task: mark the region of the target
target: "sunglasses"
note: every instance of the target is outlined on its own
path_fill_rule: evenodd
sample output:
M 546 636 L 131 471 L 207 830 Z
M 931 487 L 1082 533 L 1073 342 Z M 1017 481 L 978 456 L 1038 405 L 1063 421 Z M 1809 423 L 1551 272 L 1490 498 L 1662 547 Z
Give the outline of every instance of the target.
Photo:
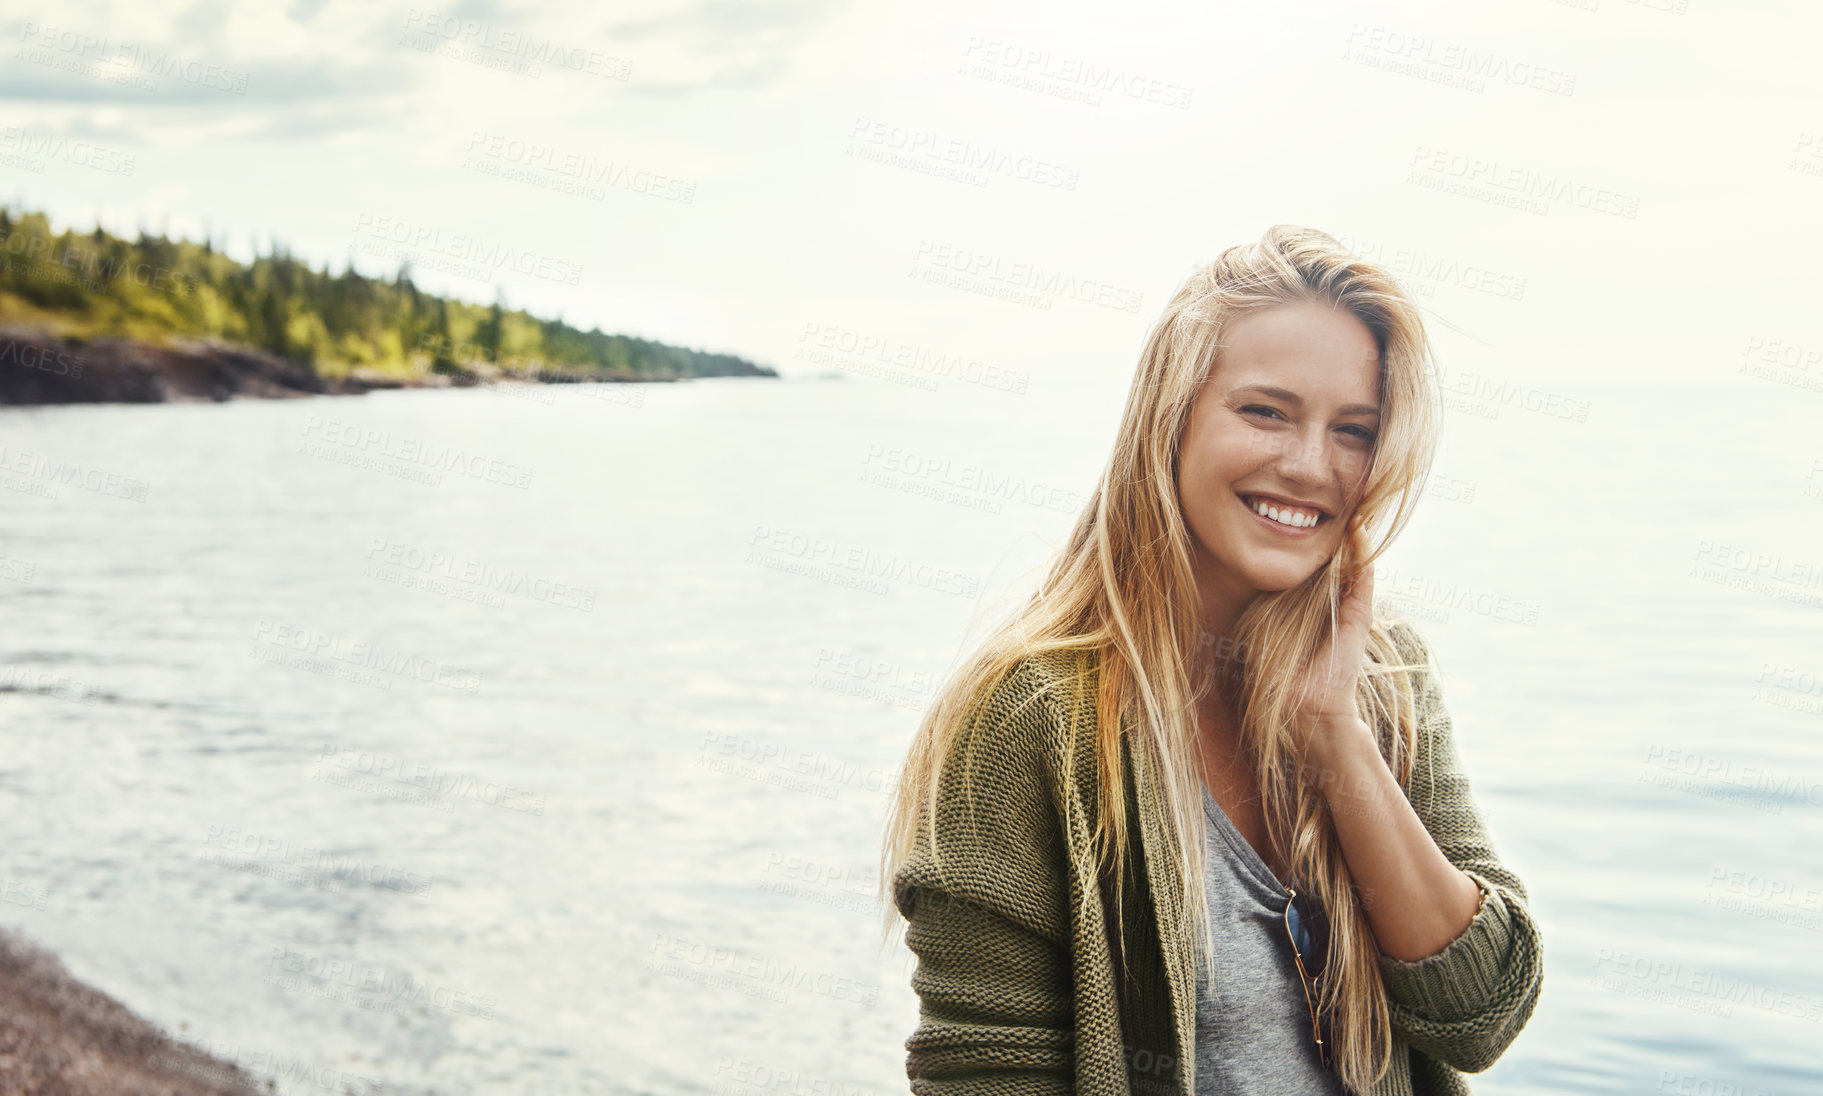
M 1290 898 L 1284 913 L 1284 927 L 1292 945 L 1294 958 L 1310 1014 L 1312 1035 L 1317 1046 L 1321 1063 L 1325 1069 L 1333 1068 L 1330 1044 L 1328 1038 L 1328 1018 L 1320 1013 L 1318 1005 L 1328 948 L 1328 927 L 1326 921 L 1311 899 L 1288 887 Z

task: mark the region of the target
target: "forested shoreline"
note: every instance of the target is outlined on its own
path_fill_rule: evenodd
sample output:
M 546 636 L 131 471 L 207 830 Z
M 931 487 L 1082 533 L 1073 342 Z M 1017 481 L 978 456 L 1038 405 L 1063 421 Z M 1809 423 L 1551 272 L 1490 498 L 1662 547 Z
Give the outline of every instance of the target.
M 107 402 L 357 393 L 380 387 L 468 385 L 507 380 L 553 383 L 669 381 L 718 376 L 774 376 L 777 372 L 742 358 L 576 327 L 507 307 L 501 296 L 487 306 L 423 292 L 413 283 L 409 261 L 390 279 L 314 268 L 277 245 L 247 264 L 224 254 L 208 239 L 198 242 L 141 231 L 133 241 L 103 231 L 55 230 L 43 212 L 0 209 L 0 403 Z

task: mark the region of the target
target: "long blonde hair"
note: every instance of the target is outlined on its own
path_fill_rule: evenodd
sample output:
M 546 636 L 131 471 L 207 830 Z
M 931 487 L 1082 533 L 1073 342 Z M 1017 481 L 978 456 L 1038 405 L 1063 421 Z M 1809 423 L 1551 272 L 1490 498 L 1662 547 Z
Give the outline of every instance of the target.
M 918 827 L 925 823 L 934 855 L 937 781 L 972 705 L 1025 658 L 1050 651 L 1084 651 L 1099 667 L 1097 763 L 1101 793 L 1092 809 L 1095 865 L 1076 864 L 1115 880 L 1117 912 L 1130 854 L 1121 754 L 1122 734 L 1145 736 L 1171 832 L 1189 929 L 1211 956 L 1215 942 L 1202 880 L 1206 850 L 1195 703 L 1212 679 L 1192 568 L 1192 542 L 1175 488 L 1179 448 L 1193 401 L 1213 369 L 1225 326 L 1244 316 L 1281 305 L 1314 300 L 1344 309 L 1368 327 L 1379 347 L 1382 422 L 1355 522 L 1335 555 L 1304 581 L 1287 590 L 1260 593 L 1240 615 L 1232 641 L 1238 656 L 1219 661 L 1239 714 L 1241 746 L 1256 765 L 1270 841 L 1287 853 L 1292 876 L 1321 903 L 1331 927 L 1323 995 L 1339 1077 L 1352 1092 L 1368 1092 L 1390 1065 L 1390 1017 L 1372 935 L 1320 791 L 1298 769 L 1286 731 L 1298 678 L 1333 630 L 1344 583 L 1357 568 L 1380 557 L 1408 522 L 1432 465 L 1440 419 L 1429 344 L 1419 311 L 1387 270 L 1353 256 L 1326 232 L 1276 224 L 1256 244 L 1236 245 L 1194 271 L 1173 296 L 1144 342 L 1110 461 L 1037 591 L 950 676 L 922 720 L 901 773 L 881 856 L 881 894 L 913 850 Z M 1388 630 L 1402 619 L 1377 605 L 1357 689 L 1358 705 L 1400 785 L 1408 784 L 1415 747 L 1412 681 Z

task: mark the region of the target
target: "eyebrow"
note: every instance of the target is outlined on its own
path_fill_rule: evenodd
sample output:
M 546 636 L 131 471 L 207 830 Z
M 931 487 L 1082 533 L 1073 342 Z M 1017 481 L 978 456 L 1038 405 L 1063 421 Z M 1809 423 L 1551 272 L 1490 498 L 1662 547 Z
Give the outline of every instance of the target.
M 1300 396 L 1288 390 L 1272 386 L 1258 385 L 1249 385 L 1239 387 L 1231 391 L 1230 395 L 1251 391 L 1284 401 L 1295 406 L 1302 407 L 1303 401 Z M 1382 413 L 1377 407 L 1359 404 L 1353 404 L 1340 408 L 1339 413 L 1344 415 L 1363 414 L 1378 416 Z

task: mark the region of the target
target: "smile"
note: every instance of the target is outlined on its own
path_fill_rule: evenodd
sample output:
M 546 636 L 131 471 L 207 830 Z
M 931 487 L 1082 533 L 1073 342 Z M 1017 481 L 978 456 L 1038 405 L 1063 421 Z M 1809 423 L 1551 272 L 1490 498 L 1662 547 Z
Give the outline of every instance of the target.
M 1332 519 L 1330 515 L 1320 510 L 1273 501 L 1254 495 L 1239 495 L 1241 501 L 1264 526 L 1282 535 L 1297 536 L 1309 535 L 1319 526 Z

